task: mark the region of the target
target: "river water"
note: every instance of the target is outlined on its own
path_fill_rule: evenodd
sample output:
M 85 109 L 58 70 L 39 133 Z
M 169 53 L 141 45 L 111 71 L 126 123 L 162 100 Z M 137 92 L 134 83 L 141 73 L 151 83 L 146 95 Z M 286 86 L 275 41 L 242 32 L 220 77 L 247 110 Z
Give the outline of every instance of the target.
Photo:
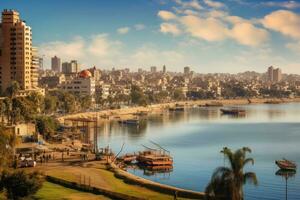
M 182 112 L 176 112 L 170 113 L 167 111 L 163 114 L 148 116 L 139 127 L 133 126 L 120 125 L 116 122 L 112 122 L 104 124 L 98 129 L 98 144 L 101 148 L 109 144 L 115 152 L 119 151 L 123 143 L 125 144 L 123 151 L 124 153 L 144 150 L 143 145 L 156 148 L 150 141 L 156 142 L 171 152 L 174 159 L 174 167 L 172 171 L 167 173 L 156 173 L 150 174 L 143 170 L 137 169 L 129 169 L 129 172 L 142 177 L 162 183 L 182 188 L 200 191 L 204 191 L 206 186 L 209 181 L 214 170 L 220 166 L 227 165 L 220 151 L 225 146 L 234 150 L 246 146 L 252 148 L 252 153 L 248 156 L 254 158 L 255 162 L 254 166 L 250 165 L 244 170 L 256 172 L 258 178 L 259 186 L 245 185 L 245 200 L 268 199 L 286 199 L 286 182 L 284 177 L 276 175 L 278 168 L 274 162 L 277 159 L 285 158 L 296 161 L 300 166 L 300 104 L 296 103 L 270 105 L 264 104 L 258 105 L 249 105 L 239 106 L 246 109 L 246 116 L 242 117 L 237 117 L 221 115 L 219 108 L 189 108 Z M 293 200 L 300 199 L 300 175 L 296 174 L 287 180 L 287 198 Z

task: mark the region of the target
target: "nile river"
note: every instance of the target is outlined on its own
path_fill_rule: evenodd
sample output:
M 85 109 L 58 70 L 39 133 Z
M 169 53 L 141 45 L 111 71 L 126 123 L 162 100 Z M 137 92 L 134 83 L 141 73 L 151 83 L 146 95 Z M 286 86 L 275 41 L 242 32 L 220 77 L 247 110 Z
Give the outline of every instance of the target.
M 123 143 L 125 144 L 123 153 L 144 150 L 142 144 L 155 148 L 155 146 L 148 141 L 155 141 L 170 151 L 174 159 L 174 167 L 172 172 L 168 173 L 158 173 L 150 174 L 142 170 L 136 169 L 129 169 L 129 172 L 142 177 L 162 183 L 182 188 L 200 191 L 204 191 L 207 184 L 215 168 L 224 165 L 223 155 L 219 151 L 225 146 L 234 149 L 240 148 L 244 146 L 250 147 L 253 152 L 249 156 L 255 158 L 255 165 L 247 167 L 246 170 L 256 172 L 259 182 L 259 186 L 246 185 L 245 190 L 245 200 L 270 199 L 286 199 L 285 180 L 283 177 L 275 175 L 278 169 L 274 162 L 276 159 L 280 159 L 284 157 L 295 161 L 300 165 L 300 103 L 291 103 L 289 104 L 267 105 L 250 105 L 240 106 L 246 109 L 247 113 L 245 117 L 236 117 L 221 115 L 219 108 L 189 108 L 184 112 L 170 113 L 167 111 L 161 115 L 153 115 L 148 117 L 139 127 L 122 125 L 113 122 L 102 125 L 98 132 L 98 144 L 102 147 L 108 144 L 112 147 L 115 152 L 119 151 Z M 296 174 L 295 176 L 288 179 L 288 199 L 294 200 L 300 198 L 300 175 Z

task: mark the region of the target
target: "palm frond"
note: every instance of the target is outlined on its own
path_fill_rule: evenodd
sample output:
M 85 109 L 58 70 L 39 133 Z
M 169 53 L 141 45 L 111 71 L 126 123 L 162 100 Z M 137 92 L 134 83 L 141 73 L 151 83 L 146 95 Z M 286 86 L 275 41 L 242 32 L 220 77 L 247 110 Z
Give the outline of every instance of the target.
M 244 183 L 251 183 L 255 185 L 258 185 L 258 182 L 256 174 L 253 172 L 248 172 L 244 174 Z
M 244 160 L 243 165 L 244 166 L 248 164 L 248 163 L 252 163 L 250 164 L 254 165 L 254 159 L 252 158 L 248 158 Z

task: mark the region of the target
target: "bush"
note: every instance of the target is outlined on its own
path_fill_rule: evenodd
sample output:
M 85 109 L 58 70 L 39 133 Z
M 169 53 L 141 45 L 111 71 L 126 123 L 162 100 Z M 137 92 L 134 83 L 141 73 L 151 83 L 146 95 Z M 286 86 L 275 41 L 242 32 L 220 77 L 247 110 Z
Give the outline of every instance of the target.
M 13 171 L 11 172 L 7 171 L 3 171 L 1 177 L 0 182 L 1 180 L 0 186 L 5 189 L 6 198 L 14 200 L 18 200 L 25 197 L 29 197 L 33 195 L 41 188 L 44 181 L 44 176 L 40 173 L 38 172 L 26 173 L 22 170 L 18 170 L 20 171 Z

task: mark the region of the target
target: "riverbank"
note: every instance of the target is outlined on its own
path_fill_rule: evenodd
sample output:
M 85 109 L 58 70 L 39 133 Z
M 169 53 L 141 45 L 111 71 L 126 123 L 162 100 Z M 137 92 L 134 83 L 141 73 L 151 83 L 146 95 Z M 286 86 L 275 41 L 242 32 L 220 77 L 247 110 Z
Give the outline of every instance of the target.
M 135 118 L 140 114 L 159 114 L 174 106 L 178 105 L 190 107 L 197 106 L 204 106 L 207 104 L 215 103 L 217 102 L 223 104 L 224 106 L 235 105 L 259 104 L 263 104 L 267 102 L 287 103 L 296 102 L 300 102 L 300 98 L 283 98 L 279 99 L 269 98 L 253 98 L 249 99 L 246 98 L 242 99 L 231 99 L 209 100 L 183 101 L 149 105 L 145 107 L 143 106 L 130 107 L 118 109 L 110 110 L 104 110 L 97 112 L 88 112 L 71 114 L 56 118 L 62 124 L 66 124 L 67 119 L 93 119 L 98 118 L 98 122 L 104 121 L 115 120 L 123 120 Z
M 167 194 L 164 192 L 159 192 L 137 184 L 132 183 L 130 184 L 126 183 L 123 179 L 116 177 L 115 173 L 107 168 L 106 162 L 97 161 L 85 162 L 78 162 L 53 162 L 41 165 L 39 165 L 35 168 L 29 168 L 26 170 L 38 170 L 42 172 L 47 176 L 53 177 L 60 180 L 69 182 L 72 185 L 83 186 L 87 186 L 91 188 L 95 188 L 98 190 L 105 190 L 103 191 L 119 194 L 123 194 L 129 196 L 133 198 L 142 199 L 169 200 L 173 199 L 173 194 Z M 177 198 L 181 200 L 186 200 L 191 198 Z

